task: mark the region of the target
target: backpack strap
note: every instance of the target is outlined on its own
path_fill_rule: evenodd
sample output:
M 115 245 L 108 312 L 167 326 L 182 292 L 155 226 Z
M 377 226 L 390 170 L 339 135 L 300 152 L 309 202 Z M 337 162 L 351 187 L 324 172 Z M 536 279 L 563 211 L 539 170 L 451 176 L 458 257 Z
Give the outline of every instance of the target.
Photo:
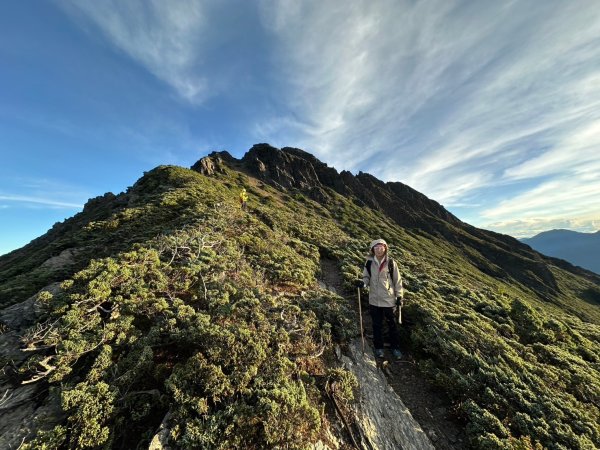
M 388 258 L 388 268 L 390 279 L 392 283 L 394 282 L 393 277 L 393 275 L 395 264 L 394 260 L 392 258 Z M 371 276 L 371 266 L 373 261 L 370 259 L 366 261 L 365 266 L 366 269 L 369 275 L 370 278 Z

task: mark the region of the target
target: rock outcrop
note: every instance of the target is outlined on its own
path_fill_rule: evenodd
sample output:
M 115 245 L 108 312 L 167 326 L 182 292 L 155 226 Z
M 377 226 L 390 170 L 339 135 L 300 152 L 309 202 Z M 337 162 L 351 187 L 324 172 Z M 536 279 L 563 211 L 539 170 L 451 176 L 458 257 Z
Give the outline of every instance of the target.
M 354 341 L 349 347 L 350 352 L 348 356 L 341 356 L 344 367 L 355 375 L 359 384 L 358 400 L 354 406 L 355 422 L 359 429 L 362 448 L 368 448 L 382 450 L 431 450 L 435 448 L 421 427 L 412 416 L 410 412 L 388 383 L 382 371 L 378 369 L 370 348 L 363 355 L 359 341 Z
M 210 176 L 216 173 L 221 173 L 224 171 L 225 163 L 231 163 L 236 160 L 226 151 L 221 152 L 213 152 L 206 157 L 202 158 L 191 167 L 191 169 L 200 173 L 204 175 Z
M 47 386 L 45 383 L 21 384 L 15 383 L 11 378 L 11 368 L 23 361 L 28 356 L 21 349 L 21 336 L 26 328 L 36 323 L 41 311 L 38 303 L 37 294 L 21 303 L 13 305 L 0 311 L 0 322 L 5 329 L 0 336 L 0 360 L 11 362 L 4 366 L 2 376 L 0 376 L 0 449 L 17 449 L 23 441 L 32 437 L 35 430 L 51 428 L 62 421 L 64 416 L 57 401 L 47 398 L 45 402 L 40 402 L 40 398 L 46 397 Z M 42 290 L 56 294 L 59 290 L 59 283 L 55 283 Z

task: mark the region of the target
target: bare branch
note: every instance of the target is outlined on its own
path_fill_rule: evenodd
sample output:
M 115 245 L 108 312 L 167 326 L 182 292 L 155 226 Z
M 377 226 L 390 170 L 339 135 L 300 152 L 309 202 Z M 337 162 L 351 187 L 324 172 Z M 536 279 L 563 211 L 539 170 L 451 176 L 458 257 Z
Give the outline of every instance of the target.
M 12 398 L 13 394 L 9 389 L 7 389 L 0 399 L 0 407 L 1 407 L 7 403 Z
M 29 384 L 34 383 L 44 378 L 56 369 L 56 367 L 49 364 L 49 362 L 55 357 L 51 355 L 47 357 L 43 360 L 37 363 L 41 366 L 46 370 L 42 372 L 38 371 L 36 375 L 28 380 L 22 381 L 21 384 Z
M 36 345 L 46 340 L 51 332 L 56 332 L 55 326 L 58 322 L 58 319 L 53 322 L 48 321 L 41 323 L 36 324 L 36 325 L 28 330 L 21 338 L 21 340 L 26 347 L 23 351 L 36 351 L 42 349 L 53 347 L 53 345 L 47 345 L 40 347 Z

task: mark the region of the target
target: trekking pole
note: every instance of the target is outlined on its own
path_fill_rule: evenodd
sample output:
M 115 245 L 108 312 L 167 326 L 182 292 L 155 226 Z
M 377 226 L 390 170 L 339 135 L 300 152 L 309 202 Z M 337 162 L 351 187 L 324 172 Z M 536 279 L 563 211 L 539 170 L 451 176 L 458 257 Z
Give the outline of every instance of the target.
M 401 288 L 400 291 L 401 297 L 401 301 L 399 305 L 398 306 L 398 323 L 401 324 L 402 324 L 402 307 L 404 295 L 402 280 L 401 280 L 400 284 Z
M 362 352 L 364 356 L 365 350 L 365 345 L 363 328 L 362 311 L 360 295 L 360 288 L 357 288 L 358 300 L 359 315 L 360 327 L 361 338 L 362 346 Z

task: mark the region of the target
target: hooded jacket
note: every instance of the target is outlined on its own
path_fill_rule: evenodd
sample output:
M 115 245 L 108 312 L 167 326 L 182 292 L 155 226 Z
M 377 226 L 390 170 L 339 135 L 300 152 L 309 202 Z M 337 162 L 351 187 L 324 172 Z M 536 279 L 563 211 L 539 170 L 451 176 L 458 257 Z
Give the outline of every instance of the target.
M 401 297 L 402 291 L 402 285 L 397 262 L 393 266 L 392 275 L 391 279 L 388 267 L 389 259 L 386 252 L 383 262 L 379 266 L 373 255 L 366 260 L 371 260 L 371 276 L 365 266 L 363 270 L 363 279 L 365 286 L 369 286 L 369 304 L 380 307 L 394 307 L 396 304 L 396 298 Z

